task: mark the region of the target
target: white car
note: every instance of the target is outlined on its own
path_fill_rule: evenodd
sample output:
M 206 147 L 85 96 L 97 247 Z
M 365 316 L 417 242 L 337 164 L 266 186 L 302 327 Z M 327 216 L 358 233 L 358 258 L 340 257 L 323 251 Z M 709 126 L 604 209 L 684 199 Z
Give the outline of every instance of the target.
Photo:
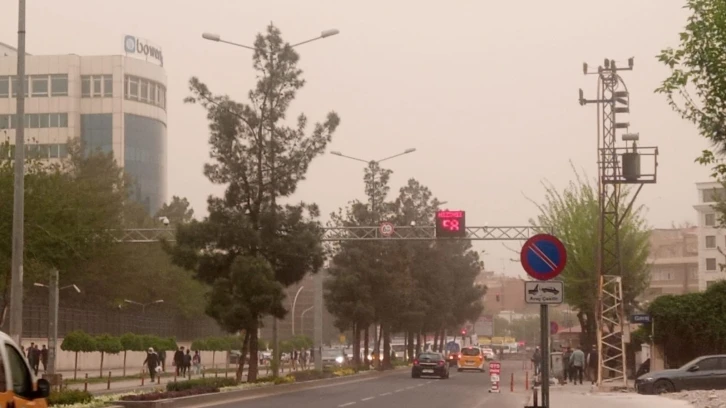
M 492 348 L 481 348 L 482 352 L 487 360 L 494 360 L 495 358 L 495 354 Z

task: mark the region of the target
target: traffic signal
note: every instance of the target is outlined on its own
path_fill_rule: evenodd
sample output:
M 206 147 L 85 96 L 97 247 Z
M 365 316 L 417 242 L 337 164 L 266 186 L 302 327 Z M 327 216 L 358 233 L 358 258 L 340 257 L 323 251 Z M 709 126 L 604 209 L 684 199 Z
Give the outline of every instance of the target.
M 466 328 L 462 328 L 461 331 L 461 335 L 464 336 L 467 334 L 467 330 Z
M 498 294 L 496 294 L 496 301 L 499 302 L 500 300 L 500 295 Z
M 452 211 L 444 210 L 436 212 L 436 238 L 466 238 L 465 211 Z

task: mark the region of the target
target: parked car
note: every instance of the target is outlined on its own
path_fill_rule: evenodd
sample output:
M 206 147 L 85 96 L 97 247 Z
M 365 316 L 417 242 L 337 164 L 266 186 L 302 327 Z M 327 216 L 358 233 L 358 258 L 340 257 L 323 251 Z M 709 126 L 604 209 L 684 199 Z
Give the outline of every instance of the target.
M 677 392 L 685 390 L 701 390 L 724 389 L 726 382 L 726 355 L 709 355 L 699 357 L 685 364 L 677 369 L 654 371 L 649 372 L 638 377 L 635 382 L 635 387 L 638 393 L 645 394 L 657 394 Z
M 334 368 L 343 366 L 347 361 L 345 353 L 343 349 L 323 349 L 321 358 L 323 368 Z
M 414 359 L 411 374 L 411 378 L 419 378 L 422 376 L 437 376 L 443 379 L 449 379 L 449 367 L 443 355 L 439 353 L 426 352 L 418 355 L 417 359 Z

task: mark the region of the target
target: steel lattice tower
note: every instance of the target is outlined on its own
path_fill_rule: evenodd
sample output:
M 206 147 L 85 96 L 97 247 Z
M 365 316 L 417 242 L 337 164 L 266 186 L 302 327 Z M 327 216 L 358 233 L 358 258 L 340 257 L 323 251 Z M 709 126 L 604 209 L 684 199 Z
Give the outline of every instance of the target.
M 627 67 L 617 67 L 615 61 L 606 59 L 596 72 L 588 72 L 587 64 L 583 65 L 584 74 L 598 74 L 597 100 L 586 100 L 581 89 L 579 101 L 581 105 L 594 103 L 598 105 L 598 174 L 599 211 L 597 261 L 599 289 L 597 293 L 596 311 L 597 319 L 597 344 L 599 355 L 598 386 L 605 382 L 620 382 L 627 387 L 626 344 L 630 341 L 629 325 L 623 297 L 620 228 L 622 221 L 627 218 L 634 202 L 644 184 L 656 182 L 657 147 L 638 147 L 636 143 L 640 137 L 636 134 L 626 133 L 631 125 L 626 121 L 617 121 L 616 116 L 630 114 L 630 101 L 628 89 L 618 72 L 633 70 L 633 58 L 630 58 Z M 625 207 L 621 201 L 623 184 L 637 184 L 638 188 Z M 652 156 L 653 171 L 649 174 L 640 173 L 640 156 Z M 618 131 L 623 131 L 623 142 L 632 142 L 632 146 L 618 147 L 617 139 Z

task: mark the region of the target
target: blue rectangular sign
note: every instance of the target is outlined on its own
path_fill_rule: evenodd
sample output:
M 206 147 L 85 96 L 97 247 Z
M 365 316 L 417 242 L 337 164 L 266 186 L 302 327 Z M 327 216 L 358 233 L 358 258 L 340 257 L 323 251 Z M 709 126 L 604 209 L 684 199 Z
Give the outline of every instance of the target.
M 647 314 L 635 314 L 631 315 L 631 323 L 637 324 L 640 323 L 651 323 L 651 316 Z

